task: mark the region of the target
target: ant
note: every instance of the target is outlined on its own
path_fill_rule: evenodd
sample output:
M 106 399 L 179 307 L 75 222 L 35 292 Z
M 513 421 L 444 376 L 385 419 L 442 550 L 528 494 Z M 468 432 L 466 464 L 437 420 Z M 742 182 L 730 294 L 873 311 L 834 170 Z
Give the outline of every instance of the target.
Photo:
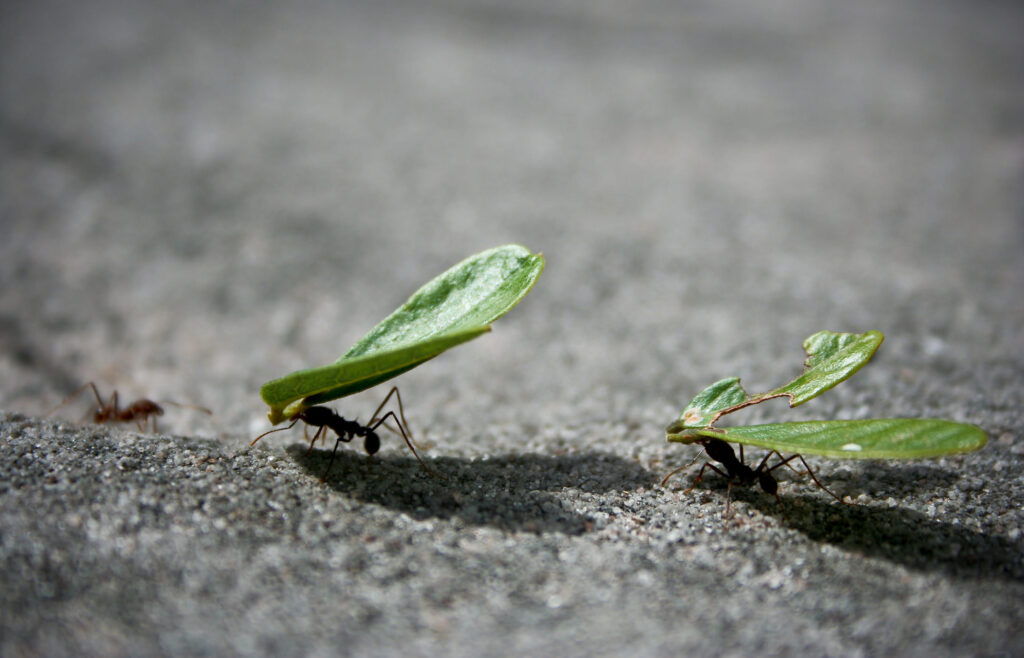
M 104 402 L 94 382 L 90 381 L 69 395 L 58 405 L 45 414 L 48 416 L 75 398 L 87 388 L 91 389 L 98 405 L 92 412 L 92 421 L 97 424 L 102 424 L 110 422 L 135 422 L 140 431 L 144 431 L 146 422 L 150 420 L 152 432 L 158 430 L 156 417 L 164 415 L 164 409 L 158 403 L 146 398 L 138 398 L 123 408 L 119 405 L 119 395 L 117 391 L 113 391 L 108 401 Z M 204 407 L 196 405 L 186 405 L 167 401 L 163 403 L 176 406 L 193 408 L 208 414 L 213 414 L 210 410 Z
M 251 446 L 268 434 L 290 429 L 300 421 L 318 428 L 312 438 L 307 455 L 311 452 L 317 440 L 326 438 L 326 429 L 333 430 L 338 437 L 329 462 L 320 480 L 324 483 L 332 467 L 340 444 L 349 442 L 356 437 L 362 437 L 364 441 L 364 450 L 371 456 L 380 449 L 380 438 L 376 431 L 381 425 L 402 436 L 408 446 L 422 467 L 430 474 L 444 479 L 444 476 L 430 469 L 418 454 L 410 437 L 412 433 L 405 418 L 400 392 L 397 387 L 393 387 L 374 412 L 368 424 L 364 425 L 355 420 L 348 420 L 326 406 L 315 406 L 309 407 L 293 415 L 288 419 L 292 421 L 287 427 L 272 429 L 258 436 L 251 442 Z M 389 411 L 382 416 L 377 416 L 392 396 L 396 398 L 399 414 Z M 398 427 L 397 431 L 385 422 L 391 418 Z
M 797 453 L 785 459 L 776 451 L 770 451 L 754 469 L 744 463 L 743 444 L 740 444 L 740 455 L 738 459 L 732 446 L 725 441 L 715 438 L 710 438 L 699 441 L 709 458 L 723 465 L 724 471 L 710 462 L 705 462 L 690 488 L 685 491 L 690 492 L 701 480 L 705 470 L 709 468 L 730 481 L 729 486 L 731 492 L 732 485 L 749 486 L 757 483 L 764 492 L 774 496 L 777 502 L 781 505 L 781 500 L 778 494 L 778 484 L 771 472 L 795 459 L 799 459 L 816 485 L 841 503 L 845 502 L 820 482 L 802 456 Z M 673 470 L 662 480 L 662 487 L 676 473 L 690 465 Z M 781 460 L 773 466 L 767 468 L 767 463 L 773 454 Z M 727 498 L 726 517 L 728 517 L 731 500 Z

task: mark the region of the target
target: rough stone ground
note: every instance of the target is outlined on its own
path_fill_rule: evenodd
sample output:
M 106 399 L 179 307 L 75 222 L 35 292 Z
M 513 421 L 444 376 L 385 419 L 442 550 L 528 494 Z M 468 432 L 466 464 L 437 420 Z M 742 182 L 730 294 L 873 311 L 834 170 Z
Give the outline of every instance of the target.
M 1024 653 L 1024 414 L 1024 197 L 1024 10 L 1016 3 L 902 2 L 507 3 L 466 2 L 270 3 L 4 2 L 0 14 L 0 647 L 2 655 L 509 655 L 1010 655 Z M 549 258 L 541 283 L 493 332 L 399 378 L 409 419 L 445 480 L 429 477 L 393 436 L 374 459 L 347 448 L 323 485 L 326 450 L 306 455 L 299 429 L 247 444 L 267 426 L 256 390 L 268 378 L 332 360 L 429 277 L 476 250 L 519 241 Z M 823 482 L 858 505 L 842 506 L 801 477 L 782 475 L 782 504 L 756 490 L 728 490 L 716 476 L 686 494 L 697 466 L 661 488 L 661 476 L 694 457 L 695 449 L 664 443 L 663 428 L 698 389 L 722 377 L 740 374 L 751 391 L 775 386 L 799 371 L 801 339 L 822 328 L 887 333 L 876 361 L 843 386 L 795 411 L 773 404 L 747 410 L 746 421 L 931 415 L 979 424 L 991 443 L 974 454 L 904 464 L 810 459 Z M 89 406 L 85 395 L 45 418 L 46 411 L 89 379 L 124 396 L 204 404 L 216 413 L 169 407 L 158 432 L 76 423 Z M 384 393 L 375 390 L 338 402 L 339 412 L 366 418 Z

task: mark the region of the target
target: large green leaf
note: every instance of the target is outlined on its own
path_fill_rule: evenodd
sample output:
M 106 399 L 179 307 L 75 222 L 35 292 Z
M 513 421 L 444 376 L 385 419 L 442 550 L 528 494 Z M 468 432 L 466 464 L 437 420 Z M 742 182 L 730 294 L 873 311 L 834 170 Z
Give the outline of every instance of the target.
M 517 304 L 533 287 L 544 268 L 544 257 L 518 245 L 508 245 L 488 250 L 470 257 L 433 279 L 418 290 L 398 309 L 376 326 L 334 363 L 323 367 L 297 371 L 262 385 L 261 396 L 270 407 L 268 418 L 276 424 L 313 405 L 320 404 L 364 390 L 403 373 L 450 348 L 486 332 L 490 324 Z
M 987 440 L 984 432 L 976 426 L 936 419 L 889 418 L 885 419 L 795 422 L 757 425 L 729 428 L 685 429 L 667 437 L 670 442 L 690 443 L 708 438 L 717 438 L 725 441 L 758 446 L 783 453 L 813 454 L 842 458 L 879 459 L 905 459 L 934 457 L 972 451 L 983 447 Z
M 489 325 L 510 310 L 532 289 L 544 267 L 544 257 L 518 245 L 505 245 L 476 254 L 455 265 L 420 288 L 406 302 L 353 345 L 339 361 L 407 344 L 445 333 Z
M 450 348 L 474 338 L 489 330 L 488 326 L 444 334 L 390 350 L 345 360 L 325 366 L 297 371 L 284 377 L 266 382 L 261 389 L 261 396 L 266 403 L 271 406 L 270 417 L 275 424 L 290 417 L 305 408 L 364 390 L 399 375 Z

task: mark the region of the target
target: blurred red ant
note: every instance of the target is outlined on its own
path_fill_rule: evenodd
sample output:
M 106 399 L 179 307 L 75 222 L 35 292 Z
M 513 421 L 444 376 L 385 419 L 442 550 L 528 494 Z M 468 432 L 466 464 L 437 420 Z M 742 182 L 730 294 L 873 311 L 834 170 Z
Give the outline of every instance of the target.
M 158 403 L 146 398 L 136 399 L 122 409 L 119 403 L 119 394 L 115 389 L 107 402 L 103 401 L 94 382 L 88 382 L 68 396 L 58 405 L 48 412 L 47 416 L 64 406 L 79 395 L 87 388 L 91 388 L 98 406 L 91 412 L 92 422 L 99 424 L 114 422 L 135 422 L 140 431 L 144 431 L 146 422 L 150 420 L 152 432 L 157 432 L 157 417 L 163 415 L 164 410 Z M 174 406 L 192 408 L 207 414 L 212 414 L 212 411 L 202 406 L 182 404 L 164 400 L 163 404 L 169 404 Z M 82 420 L 90 416 L 86 414 Z

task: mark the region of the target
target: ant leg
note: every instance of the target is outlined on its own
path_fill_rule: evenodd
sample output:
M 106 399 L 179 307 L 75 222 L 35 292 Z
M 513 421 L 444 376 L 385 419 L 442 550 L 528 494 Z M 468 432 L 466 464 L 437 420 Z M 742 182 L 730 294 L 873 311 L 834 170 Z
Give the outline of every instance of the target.
M 115 389 L 107 402 L 103 401 L 93 381 L 86 385 L 90 387 L 97 402 L 97 407 L 92 414 L 93 422 L 99 424 L 105 423 L 112 420 L 117 421 L 120 415 L 118 391 Z M 87 413 L 82 419 L 86 418 L 90 415 Z
M 311 442 L 306 454 L 307 456 L 312 450 L 318 438 L 322 439 L 322 443 L 325 442 L 327 436 L 324 425 L 319 426 L 311 441 L 308 433 L 309 423 L 304 424 L 304 439 Z
M 399 389 L 394 385 L 389 392 L 372 415 L 368 425 L 372 424 L 378 419 L 378 415 L 390 398 L 394 395 L 396 399 L 399 412 L 399 416 L 392 415 L 395 419 L 396 424 L 399 423 L 398 419 L 400 416 L 402 426 L 404 426 L 404 432 L 407 433 L 407 442 L 411 441 L 415 443 L 412 431 L 404 415 L 404 409 Z
M 816 477 L 813 471 L 801 455 L 797 454 L 783 462 L 792 470 L 799 475 L 806 475 L 810 476 L 817 486 L 831 495 L 835 499 L 844 504 L 851 505 L 856 504 L 845 501 L 822 484 Z M 806 470 L 802 472 L 792 466 L 789 461 L 794 458 L 799 458 Z
M 341 443 L 346 443 L 352 440 L 352 435 L 339 433 L 336 432 L 338 438 L 337 439 L 328 464 L 320 480 L 321 483 L 324 483 L 332 467 L 335 460 L 338 448 Z M 324 429 L 322 425 L 321 430 Z M 314 442 L 316 439 L 314 436 Z
M 782 455 L 776 451 L 772 450 L 765 455 L 765 456 L 754 471 L 756 473 L 761 472 L 768 473 L 783 465 L 789 465 L 790 469 L 796 471 L 787 463 L 797 456 L 797 454 L 787 459 L 783 459 Z M 781 461 L 770 468 L 764 468 L 772 455 L 777 456 Z
M 776 455 L 781 460 L 784 458 L 776 451 L 773 450 L 768 452 L 754 470 L 754 474 L 761 473 L 768 474 L 773 470 L 778 467 L 788 463 L 789 460 L 784 460 L 772 467 L 765 469 L 766 464 L 772 455 Z M 772 477 L 771 481 L 775 490 L 770 492 L 774 497 L 782 512 L 784 517 L 786 512 L 782 508 L 782 501 L 780 496 L 778 495 L 774 479 Z M 743 464 L 743 444 L 740 444 L 740 460 Z M 764 488 L 764 482 L 760 485 Z
M 791 460 L 799 458 L 806 469 L 806 474 L 810 476 L 816 485 L 838 501 L 844 504 L 849 504 L 840 497 L 823 485 L 817 478 L 811 468 L 800 454 L 796 454 L 784 459 L 767 471 L 770 471 L 783 465 L 788 465 Z M 791 469 L 798 473 L 803 474 L 790 466 Z M 778 456 L 782 459 L 781 455 Z
M 766 472 L 770 472 L 784 465 L 788 466 L 797 473 L 804 474 L 797 471 L 788 463 L 795 459 L 801 455 L 795 454 L 787 458 L 783 458 L 780 454 L 775 451 L 772 451 L 765 460 L 766 461 L 773 454 L 778 455 L 780 460 L 777 464 L 766 470 Z
M 797 457 L 799 455 L 794 455 L 791 458 L 783 460 L 782 464 L 784 464 L 792 471 L 797 474 L 801 476 L 808 475 L 810 470 L 800 471 L 793 466 L 791 462 L 792 459 Z M 782 459 L 782 455 L 776 452 L 781 460 Z
M 313 437 L 311 441 L 308 449 L 306 455 L 307 456 L 311 453 L 315 444 L 317 440 L 321 438 L 321 434 L 325 434 L 323 435 L 326 436 L 325 429 L 326 426 L 320 426 L 317 430 Z M 304 425 L 304 437 L 308 440 L 308 425 Z
M 102 412 L 105 412 L 104 417 L 104 421 L 108 420 L 111 418 L 117 418 L 120 413 L 119 404 L 119 395 L 116 389 L 112 392 L 110 398 L 105 407 L 100 399 L 95 386 L 90 383 L 100 405 Z
M 730 517 L 731 501 L 731 491 L 734 485 L 733 482 L 729 482 L 727 486 L 727 503 L 725 511 L 723 516 L 723 520 L 727 522 Z
M 340 434 L 338 437 L 330 459 L 328 464 L 320 480 L 321 483 L 325 482 L 328 475 L 333 465 L 339 445 L 343 442 Z
M 118 391 L 115 389 L 112 393 L 108 401 L 104 402 L 99 393 L 97 388 L 94 383 L 90 381 L 86 386 L 90 387 L 98 405 L 93 414 L 93 422 L 99 424 L 105 423 L 112 419 L 116 420 L 120 412 L 119 405 Z M 87 418 L 89 414 L 87 413 L 83 418 Z
M 98 407 L 102 407 L 107 406 L 102 399 L 94 382 L 90 381 L 77 391 L 76 391 L 75 395 L 86 387 L 91 388 L 93 394 L 96 400 Z M 117 398 L 117 391 L 115 390 L 111 396 L 112 400 L 116 402 Z
M 103 404 L 93 382 L 88 382 L 77 389 L 63 399 L 60 403 L 46 411 L 42 416 L 47 417 L 51 415 L 59 409 L 66 405 L 76 398 L 87 388 L 92 387 L 95 396 L 100 406 Z M 88 413 L 81 419 L 83 420 L 88 417 Z
M 825 491 L 841 503 L 845 504 L 849 504 L 822 484 L 817 478 L 802 456 L 798 454 L 794 457 L 798 457 L 807 470 L 807 472 L 818 487 Z
M 262 438 L 272 433 L 288 430 L 292 428 L 300 419 L 295 419 L 291 424 L 286 427 L 272 429 L 256 437 L 250 444 L 251 447 Z
M 44 418 L 52 414 L 59 409 L 67 404 L 79 395 L 83 391 L 93 383 L 91 382 L 80 387 L 66 397 L 57 405 L 51 408 L 44 413 Z
M 684 491 L 684 493 L 688 493 L 694 489 L 701 480 L 705 469 L 709 468 L 724 478 L 729 478 L 729 475 L 718 468 L 712 462 L 705 462 L 699 472 L 697 477 L 693 482 L 689 488 Z
M 94 382 L 90 381 L 80 387 L 67 396 L 57 405 L 45 412 L 44 417 L 49 416 L 76 398 L 87 388 L 91 389 L 97 404 L 96 408 L 90 412 L 86 412 L 79 422 L 83 422 L 87 418 L 92 416 L 94 421 L 98 423 L 106 422 L 110 417 L 116 413 L 117 407 L 117 391 L 111 397 L 111 402 L 105 402 L 100 395 Z
M 786 518 L 786 513 L 781 498 L 778 493 L 776 480 L 769 474 L 775 469 L 789 462 L 793 458 L 783 459 L 781 454 L 776 451 L 772 450 L 765 455 L 754 471 L 755 474 L 759 474 L 759 480 L 762 490 L 773 495 L 783 517 Z M 781 461 L 775 465 L 769 468 L 764 468 L 772 455 L 776 455 Z M 768 482 L 765 482 L 766 478 Z
M 438 473 L 426 465 L 417 452 L 408 434 L 406 434 L 407 426 L 403 428 L 403 424 L 399 420 L 394 411 L 390 411 L 373 424 L 368 426 L 371 431 L 375 430 L 381 425 L 390 417 L 395 421 L 401 431 L 401 435 L 416 458 L 424 469 L 432 475 L 441 479 L 447 479 L 442 474 Z M 397 392 L 397 387 L 394 387 L 393 392 Z

